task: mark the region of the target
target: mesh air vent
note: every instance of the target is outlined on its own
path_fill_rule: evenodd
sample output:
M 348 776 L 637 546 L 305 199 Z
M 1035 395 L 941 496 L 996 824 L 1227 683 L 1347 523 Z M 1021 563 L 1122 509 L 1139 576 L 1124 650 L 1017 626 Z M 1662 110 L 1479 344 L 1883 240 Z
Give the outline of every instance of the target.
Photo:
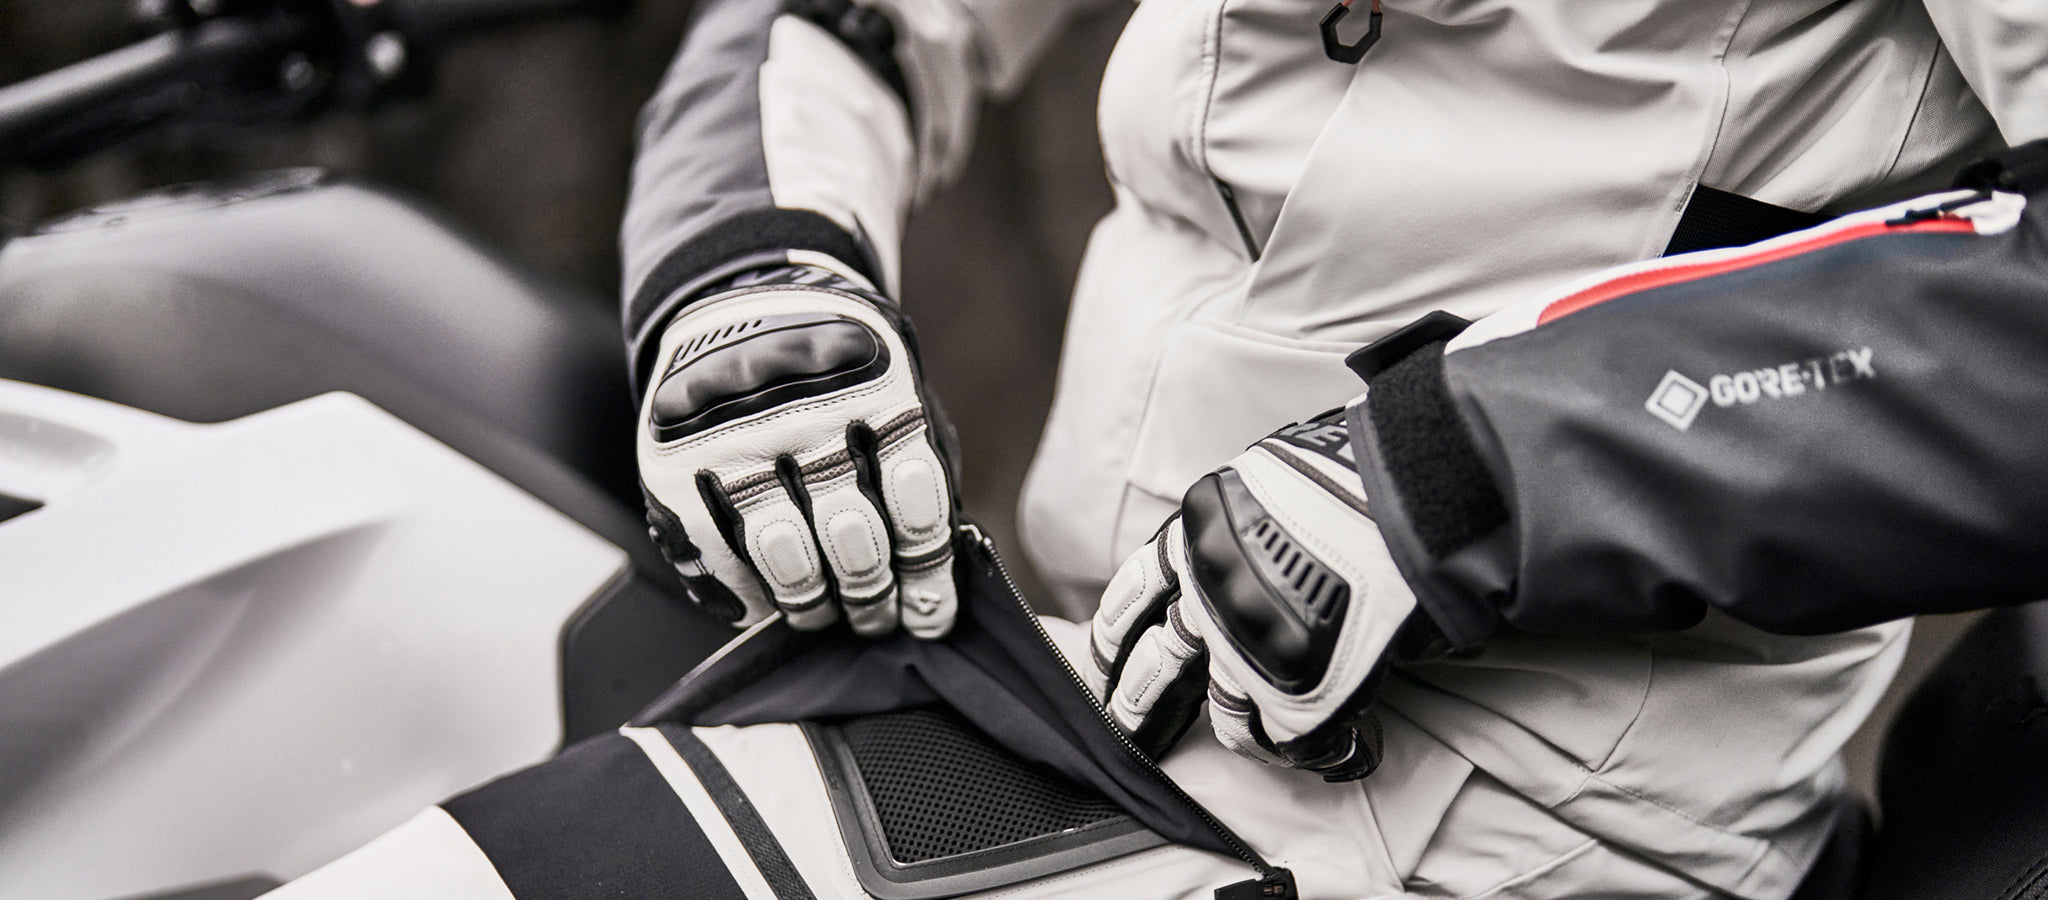
M 1041 771 L 999 747 L 950 712 L 922 709 L 856 718 L 838 728 L 877 812 L 891 858 L 902 865 L 990 849 L 1127 816 L 1104 798 L 1053 773 Z

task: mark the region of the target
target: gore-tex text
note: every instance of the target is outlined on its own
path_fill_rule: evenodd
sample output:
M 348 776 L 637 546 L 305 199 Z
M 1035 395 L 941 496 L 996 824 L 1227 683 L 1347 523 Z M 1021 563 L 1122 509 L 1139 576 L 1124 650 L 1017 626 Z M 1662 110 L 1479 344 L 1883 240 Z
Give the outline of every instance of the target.
M 1711 376 L 1708 383 L 1711 399 L 1719 407 L 1755 403 L 1761 399 L 1791 397 L 1849 382 L 1874 379 L 1877 375 L 1873 365 L 1873 349 L 1865 347 L 1839 352 L 1823 357 L 1785 363 L 1779 366 Z

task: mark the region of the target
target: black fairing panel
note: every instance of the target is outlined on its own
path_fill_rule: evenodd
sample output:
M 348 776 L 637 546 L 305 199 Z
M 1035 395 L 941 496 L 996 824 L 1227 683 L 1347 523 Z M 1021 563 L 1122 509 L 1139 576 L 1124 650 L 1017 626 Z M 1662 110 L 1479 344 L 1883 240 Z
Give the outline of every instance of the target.
M 534 277 L 403 200 L 311 170 L 294 170 L 159 191 L 60 219 L 0 246 L 0 378 L 51 386 L 190 421 L 222 422 L 337 389 L 358 394 L 466 455 L 618 545 L 633 557 L 633 568 L 564 627 L 565 716 L 569 739 L 616 726 L 732 634 L 685 601 L 673 572 L 646 539 L 631 445 L 633 416 L 618 325 L 609 305 L 579 291 Z

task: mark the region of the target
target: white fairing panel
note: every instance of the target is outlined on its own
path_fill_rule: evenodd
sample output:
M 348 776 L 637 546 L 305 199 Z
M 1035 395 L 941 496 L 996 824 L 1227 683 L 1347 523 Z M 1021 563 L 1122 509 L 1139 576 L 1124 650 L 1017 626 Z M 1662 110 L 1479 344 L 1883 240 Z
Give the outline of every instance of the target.
M 450 794 L 550 755 L 561 739 L 559 638 L 563 622 L 626 568 L 623 552 L 470 461 L 353 395 L 331 394 L 220 425 L 195 425 L 49 389 L 0 380 L 0 491 L 44 506 L 0 523 L 0 897 L 42 899 L 134 895 L 238 878 L 290 879 L 350 850 Z

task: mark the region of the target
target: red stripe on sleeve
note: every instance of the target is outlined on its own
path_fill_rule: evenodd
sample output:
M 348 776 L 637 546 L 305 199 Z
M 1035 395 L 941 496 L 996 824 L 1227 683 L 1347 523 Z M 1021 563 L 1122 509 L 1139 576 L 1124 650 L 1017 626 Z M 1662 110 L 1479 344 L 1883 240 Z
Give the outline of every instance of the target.
M 1937 218 L 1905 225 L 1891 225 L 1884 222 L 1871 222 L 1742 256 L 1639 272 L 1593 286 L 1551 303 L 1538 317 L 1537 326 L 1616 298 L 1656 288 L 1688 282 L 1776 261 L 1852 240 L 1892 233 L 1975 233 L 1975 222 L 1966 218 Z

